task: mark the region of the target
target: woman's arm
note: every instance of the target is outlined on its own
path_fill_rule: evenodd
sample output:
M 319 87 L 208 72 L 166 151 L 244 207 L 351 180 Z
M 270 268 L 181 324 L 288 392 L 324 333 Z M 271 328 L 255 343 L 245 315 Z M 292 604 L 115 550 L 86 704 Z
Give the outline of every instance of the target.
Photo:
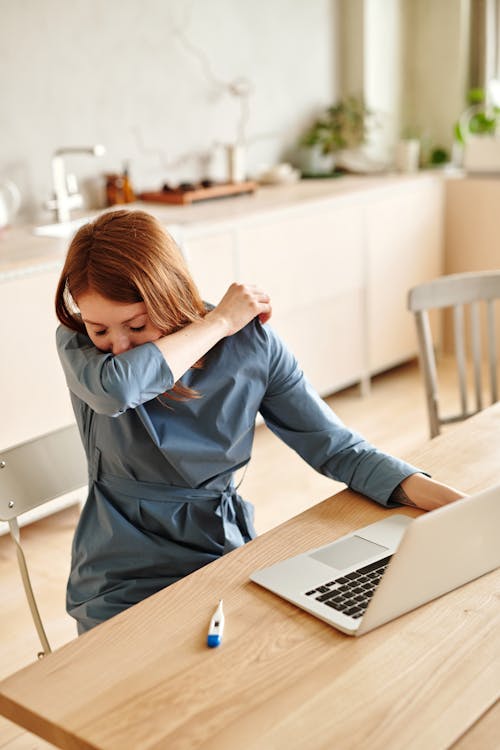
M 295 450 L 305 461 L 322 474 L 343 482 L 356 492 L 360 492 L 388 508 L 402 503 L 428 510 L 464 496 L 460 492 L 437 482 L 420 473 L 419 468 L 378 450 L 360 435 L 347 427 L 317 394 L 304 376 L 295 359 L 269 326 L 265 330 L 268 345 L 269 367 L 269 379 L 267 389 L 260 410 L 269 428 L 282 440 Z
M 236 332 L 258 315 L 265 321 L 271 313 L 269 297 L 256 287 L 233 283 L 218 306 L 208 313 L 203 320 L 190 324 L 180 331 L 152 342 L 145 343 L 117 355 L 101 351 L 94 346 L 87 335 L 59 326 L 56 336 L 58 352 L 70 391 L 94 411 L 111 416 L 118 416 L 128 409 L 136 407 L 171 389 L 184 372 L 211 349 L 219 340 Z
M 168 335 L 153 342 L 163 355 L 171 370 L 175 382 L 199 359 L 205 354 L 220 340 L 237 332 L 258 315 L 262 323 L 266 322 L 271 315 L 270 297 L 256 286 L 233 283 L 229 288 L 220 302 L 213 310 L 207 313 L 204 319 L 191 324 L 173 334 Z

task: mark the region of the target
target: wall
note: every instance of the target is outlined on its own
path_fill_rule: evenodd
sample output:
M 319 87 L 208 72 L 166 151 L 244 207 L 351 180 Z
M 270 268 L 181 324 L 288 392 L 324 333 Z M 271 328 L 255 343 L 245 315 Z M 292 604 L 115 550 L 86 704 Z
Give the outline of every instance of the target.
M 341 93 L 363 94 L 369 107 L 378 112 L 378 127 L 373 129 L 367 149 L 371 154 L 390 162 L 393 156 L 394 145 L 402 137 L 421 137 L 424 149 L 428 150 L 438 145 L 451 147 L 453 138 L 453 125 L 464 107 L 467 85 L 470 0 L 344 0 L 340 0 L 339 20 L 341 56 L 339 68 Z
M 245 131 L 249 172 L 279 159 L 294 143 L 311 114 L 337 97 L 336 24 L 336 0 L 251 0 L 53 0 L 0 0 L 0 88 L 2 104 L 0 115 L 0 176 L 14 180 L 23 191 L 23 218 L 51 218 L 39 208 L 51 191 L 50 162 L 52 151 L 61 146 L 104 143 L 108 154 L 97 162 L 93 157 L 75 156 L 68 159 L 68 167 L 85 180 L 88 199 L 96 200 L 94 175 L 120 169 L 125 158 L 130 160 L 133 182 L 141 189 L 158 187 L 164 182 L 224 176 L 225 163 L 222 145 L 237 139 L 242 98 L 228 94 L 228 84 L 244 76 L 250 83 L 249 108 Z
M 355 93 L 363 96 L 367 105 L 376 114 L 365 151 L 375 158 L 391 164 L 393 157 L 394 144 L 399 140 L 402 127 L 403 85 L 405 73 L 404 24 L 404 8 L 402 0 L 340 0 L 341 46 L 340 84 L 343 95 Z
M 400 0 L 367 0 L 365 23 L 365 34 L 367 53 L 365 64 L 365 76 L 367 100 L 373 102 L 373 106 L 379 113 L 379 127 L 374 130 L 373 136 L 374 150 L 377 150 L 387 158 L 391 159 L 393 146 L 398 140 L 401 127 L 401 104 L 404 70 L 404 60 L 403 37 L 401 32 L 402 20 L 402 12 Z
M 466 92 L 468 88 L 470 0 L 404 0 L 405 14 L 406 83 L 403 105 L 405 113 L 405 126 L 428 141 L 430 146 L 442 145 L 450 147 L 453 139 L 453 125 L 466 105 Z

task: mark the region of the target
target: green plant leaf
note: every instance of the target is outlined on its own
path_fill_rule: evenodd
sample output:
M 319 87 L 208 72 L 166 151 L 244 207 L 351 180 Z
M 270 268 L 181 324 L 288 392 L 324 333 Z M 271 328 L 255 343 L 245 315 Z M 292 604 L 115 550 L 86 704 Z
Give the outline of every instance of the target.
M 453 131 L 455 140 L 463 146 L 465 143 L 465 139 L 461 129 L 459 121 L 454 124 Z
M 489 117 L 483 112 L 479 112 L 473 115 L 469 121 L 469 131 L 474 134 L 494 134 L 496 127 L 496 119 Z
M 435 147 L 431 153 L 430 160 L 431 164 L 437 165 L 445 163 L 449 161 L 449 154 L 447 150 L 441 147 Z
M 467 96 L 467 100 L 469 105 L 482 104 L 485 100 L 485 93 L 484 89 L 480 88 L 473 88 L 468 91 Z
M 333 152 L 348 147 L 357 147 L 366 141 L 369 117 L 373 114 L 366 106 L 362 98 L 351 95 L 337 102 L 326 109 L 324 117 L 317 119 L 303 135 L 299 141 L 299 145 L 306 146 L 320 145 L 324 154 Z

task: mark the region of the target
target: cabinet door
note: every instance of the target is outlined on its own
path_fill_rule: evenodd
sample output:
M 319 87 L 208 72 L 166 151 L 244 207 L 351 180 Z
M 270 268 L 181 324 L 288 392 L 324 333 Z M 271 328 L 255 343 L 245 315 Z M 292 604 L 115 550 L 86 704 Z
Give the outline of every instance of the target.
M 5 282 L 1 284 L 0 323 L 1 357 L 0 378 L 0 391 L 2 395 L 0 447 L 5 448 L 58 428 L 74 421 L 68 390 L 56 350 L 55 339 L 56 319 L 54 311 L 54 298 L 59 272 L 50 272 Z
M 441 275 L 443 271 L 442 214 L 443 206 L 443 188 L 440 180 L 433 178 L 421 178 L 402 185 L 384 196 L 375 198 L 367 205 L 366 214 L 368 253 L 368 313 L 369 367 L 372 374 L 383 370 L 417 355 L 417 341 L 413 317 L 407 310 L 407 291 L 413 286 Z
M 447 180 L 446 188 L 445 235 L 446 239 L 445 274 L 494 270 L 500 269 L 500 250 L 499 246 L 500 228 L 500 180 L 484 177 L 468 177 L 461 179 Z M 445 347 L 453 351 L 453 328 L 451 319 L 445 315 Z M 497 302 L 496 311 L 497 350 L 500 351 L 500 306 Z M 485 332 L 486 321 L 484 317 L 482 327 Z
M 500 180 L 484 177 L 469 177 L 462 179 L 446 180 L 445 235 L 446 250 L 445 261 L 445 274 L 474 271 L 497 270 L 500 266 L 499 238 L 500 234 Z
M 228 231 L 222 233 L 210 234 L 204 236 L 184 238 L 182 247 L 186 261 L 201 294 L 204 300 L 214 304 L 218 303 L 229 286 L 236 278 L 234 240 L 234 234 Z
M 354 205 L 341 205 L 331 203 L 308 210 L 307 214 L 295 212 L 242 228 L 238 234 L 238 261 L 240 278 L 245 281 L 262 285 L 272 296 L 273 312 L 271 323 L 294 353 L 306 374 L 320 394 L 327 394 L 347 384 L 360 380 L 365 371 L 365 339 L 363 334 L 364 296 L 363 255 L 363 229 L 360 219 L 360 209 Z

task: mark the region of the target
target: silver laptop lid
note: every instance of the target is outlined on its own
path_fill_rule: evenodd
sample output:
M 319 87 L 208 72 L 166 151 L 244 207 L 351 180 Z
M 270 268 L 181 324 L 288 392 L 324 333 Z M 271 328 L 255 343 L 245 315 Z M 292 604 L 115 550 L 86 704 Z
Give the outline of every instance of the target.
M 397 552 L 391 561 L 360 624 L 357 634 L 362 634 L 462 585 L 500 566 L 500 484 L 475 495 L 454 502 L 439 509 L 420 516 L 407 528 Z

